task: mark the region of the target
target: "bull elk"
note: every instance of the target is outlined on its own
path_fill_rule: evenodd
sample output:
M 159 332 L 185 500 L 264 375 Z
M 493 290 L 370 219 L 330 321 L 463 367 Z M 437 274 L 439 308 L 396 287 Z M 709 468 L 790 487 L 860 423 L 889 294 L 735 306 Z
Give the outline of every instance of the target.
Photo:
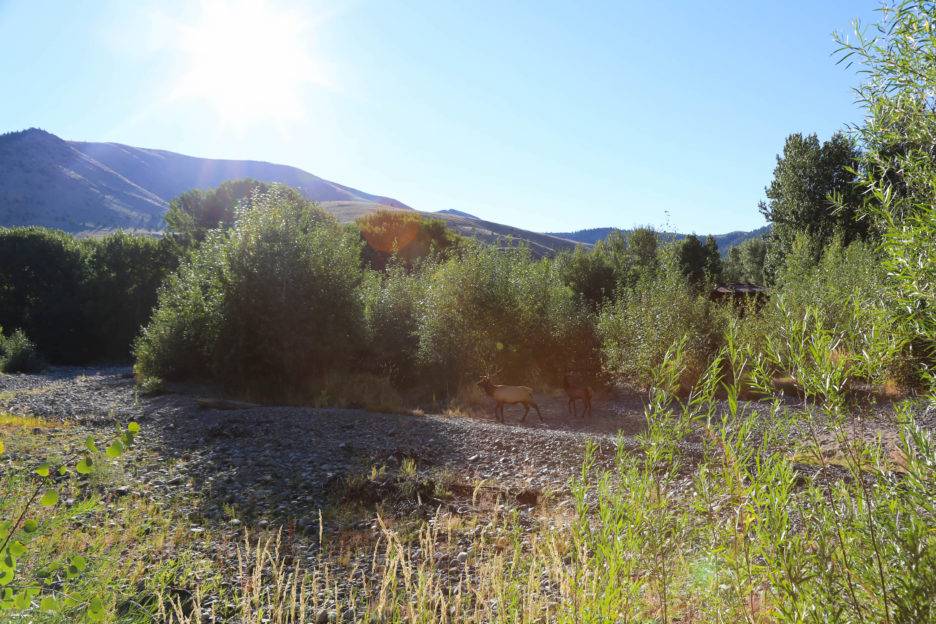
M 569 374 L 565 374 L 563 380 L 563 388 L 568 397 L 568 411 L 575 417 L 578 415 L 576 402 L 580 399 L 583 403 L 583 410 L 582 417 L 591 417 L 592 413 L 592 392 L 590 387 L 583 385 L 579 385 L 574 382 Z
M 531 388 L 523 386 L 496 385 L 491 382 L 489 377 L 484 377 L 476 384 L 484 393 L 496 400 L 494 416 L 499 422 L 504 423 L 504 405 L 523 403 L 525 410 L 521 422 L 525 421 L 531 406 L 535 409 L 540 421 L 544 421 L 538 405 L 533 399 L 533 392 Z

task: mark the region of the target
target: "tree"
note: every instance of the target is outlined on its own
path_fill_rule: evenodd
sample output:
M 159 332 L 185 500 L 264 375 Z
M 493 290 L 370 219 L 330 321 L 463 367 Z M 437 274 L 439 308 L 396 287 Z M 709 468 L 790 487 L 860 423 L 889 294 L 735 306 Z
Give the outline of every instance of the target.
M 705 274 L 713 281 L 721 281 L 723 272 L 723 268 L 721 259 L 721 255 L 716 240 L 711 234 L 706 237 L 705 248 L 706 257 L 705 264 Z
M 449 229 L 442 220 L 426 218 L 414 212 L 395 210 L 379 210 L 359 218 L 356 223 L 365 244 L 364 261 L 373 268 L 379 270 L 385 270 L 391 257 L 396 256 L 409 269 L 419 259 L 435 254 L 444 256 L 458 248 L 461 243 L 460 237 Z
M 797 133 L 787 136 L 782 155 L 778 155 L 773 180 L 766 190 L 767 202 L 760 202 L 759 209 L 766 219 L 773 224 L 766 265 L 771 280 L 775 275 L 798 233 L 804 232 L 818 243 L 818 254 L 835 235 L 840 237 L 844 244 L 867 237 L 869 230 L 869 221 L 860 218 L 858 211 L 861 202 L 854 169 L 858 164 L 860 153 L 852 139 L 841 133 L 836 133 L 827 141 L 821 144 L 815 133 L 807 136 Z
M 892 282 L 891 302 L 898 326 L 906 331 L 908 342 L 931 366 L 936 359 L 936 199 L 936 98 L 936 4 L 931 0 L 907 0 L 883 7 L 881 21 L 873 26 L 870 33 L 856 29 L 856 40 L 853 44 L 838 34 L 840 62 L 859 63 L 867 80 L 855 91 L 867 112 L 866 121 L 857 134 L 865 148 L 860 169 L 860 184 L 869 199 L 861 205 L 861 213 L 884 233 L 881 246 Z M 936 388 L 936 377 L 929 380 Z
M 250 198 L 252 194 L 269 190 L 270 184 L 251 179 L 225 181 L 215 189 L 207 190 L 195 189 L 184 193 L 171 201 L 169 209 L 165 217 L 167 234 L 175 240 L 181 247 L 188 248 L 204 240 L 207 231 L 219 227 L 230 227 L 234 223 L 238 206 Z
M 721 262 L 716 242 L 712 236 L 708 236 L 704 244 L 695 234 L 691 234 L 684 239 L 675 243 L 675 260 L 676 266 L 689 283 L 695 286 L 701 286 L 706 280 L 715 281 L 721 279 Z
M 728 251 L 727 258 L 724 264 L 724 271 L 723 278 L 729 282 L 745 282 L 763 285 L 765 281 L 764 272 L 764 264 L 767 248 L 767 242 L 762 238 L 752 238 L 732 247 Z

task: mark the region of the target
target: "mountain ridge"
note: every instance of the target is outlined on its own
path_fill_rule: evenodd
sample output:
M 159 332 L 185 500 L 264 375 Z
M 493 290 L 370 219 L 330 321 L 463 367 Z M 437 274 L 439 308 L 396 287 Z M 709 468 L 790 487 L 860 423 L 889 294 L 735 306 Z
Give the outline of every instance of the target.
M 634 230 L 610 227 L 584 229 L 572 232 L 554 232 L 546 233 L 552 236 L 579 243 L 592 245 L 606 238 L 611 232 L 616 231 L 626 235 Z M 721 234 L 713 234 L 720 251 L 724 253 L 730 248 L 739 244 L 746 240 L 763 236 L 770 232 L 770 225 L 749 231 L 737 230 Z M 680 240 L 686 238 L 688 234 L 676 232 L 659 232 L 660 237 L 665 240 Z M 698 236 L 707 236 L 703 234 Z

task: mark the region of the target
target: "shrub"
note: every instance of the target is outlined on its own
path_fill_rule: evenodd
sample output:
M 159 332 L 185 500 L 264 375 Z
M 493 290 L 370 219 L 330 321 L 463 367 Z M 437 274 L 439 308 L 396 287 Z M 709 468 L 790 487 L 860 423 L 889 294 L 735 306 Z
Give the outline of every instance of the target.
M 425 308 L 420 320 L 420 363 L 434 388 L 448 396 L 457 392 L 458 386 L 475 380 L 483 372 L 497 372 L 500 379 L 510 383 L 529 382 L 544 379 L 556 382 L 568 368 L 594 370 L 596 354 L 591 315 L 568 286 L 563 284 L 553 263 L 546 260 L 533 261 L 528 249 L 496 249 L 472 243 L 461 258 L 443 263 L 429 273 Z
M 10 336 L 4 337 L 0 332 L 0 373 L 33 373 L 42 371 L 45 367 L 45 363 L 39 354 L 34 343 L 30 340 L 22 330 L 16 330 Z
M 230 228 L 234 223 L 238 206 L 247 201 L 256 191 L 265 192 L 271 188 L 269 184 L 250 179 L 228 180 L 212 190 L 193 189 L 172 200 L 165 216 L 167 237 L 182 249 L 190 249 L 205 239 L 209 231 L 216 228 Z
M 398 386 L 405 388 L 418 380 L 419 324 L 425 302 L 428 268 L 415 273 L 407 273 L 400 263 L 389 265 L 385 273 L 369 272 L 364 286 L 365 316 L 367 330 L 368 360 L 375 371 L 390 378 Z
M 158 289 L 169 272 L 175 269 L 178 259 L 170 240 L 119 233 L 102 238 L 82 241 L 87 273 L 83 287 L 85 304 L 83 309 L 90 343 L 88 351 L 89 360 L 126 361 L 129 357 L 132 343 L 143 325 L 148 321 L 156 302 Z
M 162 289 L 157 310 L 135 347 L 138 374 L 168 378 L 202 377 L 212 379 L 249 396 L 301 399 L 314 394 L 314 382 L 326 373 L 349 369 L 352 359 L 361 352 L 364 333 L 359 241 L 324 211 L 278 186 L 254 195 L 230 232 L 214 232 Z
M 88 335 L 86 319 L 82 312 L 84 299 L 83 286 L 85 275 L 81 244 L 69 234 L 42 228 L 31 227 L 10 229 L 0 228 L 0 325 L 22 329 L 36 344 L 39 350 L 54 362 L 85 362 L 92 356 L 94 346 Z
M 134 343 L 135 371 L 140 379 L 155 378 L 170 380 L 183 379 L 208 379 L 212 377 L 210 362 L 210 345 L 214 342 L 222 290 L 223 252 L 227 237 L 220 230 L 209 234 L 204 243 L 169 276 L 159 290 L 157 304 L 148 323 Z
M 384 270 L 393 257 L 410 269 L 420 259 L 435 256 L 446 257 L 458 249 L 461 243 L 461 238 L 449 229 L 442 220 L 426 218 L 414 212 L 395 210 L 378 210 L 358 219 L 356 223 L 365 246 L 363 256 L 368 266 L 378 270 Z
M 653 381 L 652 373 L 662 362 L 668 350 L 685 337 L 686 376 L 682 381 L 689 384 L 703 370 L 721 342 L 723 318 L 714 304 L 704 297 L 695 293 L 682 275 L 670 270 L 654 280 L 644 280 L 634 287 L 623 292 L 619 298 L 602 309 L 598 322 L 598 333 L 601 339 L 604 369 L 609 375 L 618 381 L 646 387 Z

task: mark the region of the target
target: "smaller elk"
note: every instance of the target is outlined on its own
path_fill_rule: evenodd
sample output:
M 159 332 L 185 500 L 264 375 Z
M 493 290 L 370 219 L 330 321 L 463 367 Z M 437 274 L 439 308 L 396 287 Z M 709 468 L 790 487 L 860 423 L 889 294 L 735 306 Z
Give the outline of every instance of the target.
M 525 409 L 521 422 L 525 421 L 531 406 L 535 409 L 540 421 L 544 420 L 537 404 L 533 399 L 533 392 L 531 388 L 524 386 L 494 385 L 488 376 L 484 376 L 477 384 L 479 388 L 496 401 L 494 416 L 502 423 L 504 422 L 504 405 L 522 403 Z
M 571 374 L 565 374 L 563 380 L 563 387 L 568 397 L 568 410 L 574 417 L 578 416 L 577 411 L 576 401 L 581 400 L 584 406 L 583 410 L 582 417 L 591 417 L 592 413 L 592 392 L 590 387 L 583 385 L 576 384 L 573 380 Z

